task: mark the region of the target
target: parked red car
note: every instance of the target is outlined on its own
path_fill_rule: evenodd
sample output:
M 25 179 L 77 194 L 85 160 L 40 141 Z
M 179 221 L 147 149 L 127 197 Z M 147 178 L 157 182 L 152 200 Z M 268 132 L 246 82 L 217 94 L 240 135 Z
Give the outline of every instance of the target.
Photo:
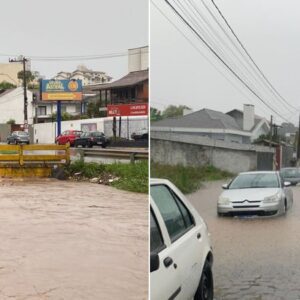
M 67 130 L 62 133 L 60 134 L 62 135 L 57 136 L 55 140 L 56 144 L 63 145 L 69 143 L 72 147 L 74 144 L 74 142 L 75 138 L 80 137 L 80 136 L 82 133 L 82 131 L 76 130 Z

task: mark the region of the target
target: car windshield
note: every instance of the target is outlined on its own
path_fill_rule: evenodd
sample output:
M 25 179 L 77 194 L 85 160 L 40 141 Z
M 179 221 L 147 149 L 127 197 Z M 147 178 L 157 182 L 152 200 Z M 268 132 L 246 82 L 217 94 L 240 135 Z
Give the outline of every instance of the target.
M 278 188 L 279 186 L 279 181 L 277 176 L 276 173 L 255 173 L 251 174 L 241 174 L 236 177 L 229 186 L 229 189 L 237 189 L 256 188 Z
M 93 132 L 92 135 L 96 137 L 100 137 L 105 135 L 101 132 Z
M 282 177 L 287 177 L 291 178 L 300 177 L 300 173 L 299 169 L 295 168 L 291 169 L 283 169 L 281 172 L 281 174 L 284 176 Z
M 26 132 L 21 131 L 16 133 L 18 134 L 16 135 L 23 136 L 28 136 L 28 133 Z
M 81 134 L 80 137 L 85 138 L 83 137 L 87 137 L 91 134 L 89 132 L 85 132 Z

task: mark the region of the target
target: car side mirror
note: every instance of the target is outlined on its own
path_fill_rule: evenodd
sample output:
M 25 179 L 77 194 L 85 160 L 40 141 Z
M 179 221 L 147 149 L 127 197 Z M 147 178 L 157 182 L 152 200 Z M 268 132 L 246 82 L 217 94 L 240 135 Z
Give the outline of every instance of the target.
M 229 185 L 230 184 L 223 184 L 222 187 L 222 189 L 228 189 Z
M 291 182 L 285 181 L 284 184 L 285 187 L 291 186 Z
M 159 255 L 156 253 L 151 253 L 150 256 L 150 272 L 151 272 L 155 271 L 159 269 Z

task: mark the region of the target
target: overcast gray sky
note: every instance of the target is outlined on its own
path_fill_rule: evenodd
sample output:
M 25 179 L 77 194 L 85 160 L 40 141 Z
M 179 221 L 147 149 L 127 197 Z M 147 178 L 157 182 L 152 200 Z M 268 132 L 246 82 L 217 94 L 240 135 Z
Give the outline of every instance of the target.
M 151 96 L 152 106 L 162 109 L 170 104 L 185 104 L 197 110 L 205 107 L 225 112 L 235 108 L 242 109 L 243 103 L 255 103 L 255 112 L 269 119 L 272 112 L 263 105 L 234 78 L 229 73 L 197 39 L 170 9 L 163 0 L 153 0 L 150 7 L 151 75 Z M 296 0 L 253 0 L 249 1 L 241 0 L 214 0 L 217 4 L 249 52 L 268 78 L 289 103 L 296 107 L 300 107 L 300 80 L 299 76 L 300 64 L 300 24 L 299 20 L 300 2 Z M 266 101 L 288 120 L 297 121 L 299 112 L 293 110 L 289 111 L 286 107 L 278 102 L 273 95 L 266 92 L 260 88 L 256 88 Z M 234 87 L 196 50 L 187 41 L 156 8 L 153 3 L 160 8 L 163 12 L 211 61 L 238 89 Z M 200 0 L 194 0 L 199 10 L 205 17 L 209 17 L 208 13 Z M 211 0 L 202 0 L 209 6 L 216 16 L 218 15 L 212 4 Z M 275 121 L 279 122 L 283 121 L 275 115 Z M 217 27 L 210 18 L 210 24 Z M 186 0 L 180 3 L 192 3 Z M 174 0 L 169 1 L 174 4 Z
M 83 1 L 63 0 L 42 1 L 38 0 L 12 0 L 1 3 L 0 34 L 0 54 L 20 55 L 35 56 L 70 56 L 102 54 L 123 52 L 130 48 L 148 45 L 148 0 L 129 0 L 125 1 L 115 0 L 106 1 L 102 0 L 87 0 Z M 105 71 L 115 79 L 127 74 L 127 57 L 115 58 L 89 61 L 63 62 L 38 62 L 32 61 L 32 69 L 38 71 L 47 77 L 51 77 L 60 71 L 73 71 L 80 64 L 84 64 L 88 67 L 100 71 Z M 8 56 L 0 56 L 0 62 L 8 62 Z

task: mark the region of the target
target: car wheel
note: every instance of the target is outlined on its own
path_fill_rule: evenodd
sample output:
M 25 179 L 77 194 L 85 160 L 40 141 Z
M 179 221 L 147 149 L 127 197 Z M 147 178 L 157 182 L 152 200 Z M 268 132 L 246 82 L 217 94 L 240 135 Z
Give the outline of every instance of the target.
M 198 288 L 194 297 L 194 300 L 213 300 L 213 276 L 211 266 L 208 261 L 206 261 L 204 266 L 202 274 Z
M 7 144 L 10 144 L 10 141 L 8 139 Z
M 106 148 L 108 146 L 106 144 L 102 144 L 101 146 L 102 148 Z

